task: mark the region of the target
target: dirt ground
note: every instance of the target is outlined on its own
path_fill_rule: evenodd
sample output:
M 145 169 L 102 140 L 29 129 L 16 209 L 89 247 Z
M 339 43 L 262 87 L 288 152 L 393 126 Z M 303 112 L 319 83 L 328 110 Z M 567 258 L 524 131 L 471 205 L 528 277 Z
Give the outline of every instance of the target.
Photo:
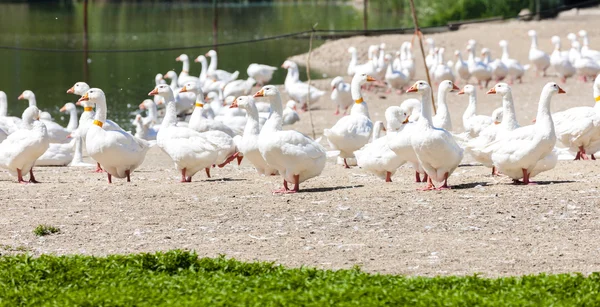
M 272 261 L 289 266 L 306 266 L 330 269 L 350 268 L 357 265 L 369 272 L 432 276 L 481 273 L 485 276 L 517 275 L 544 272 L 591 272 L 600 270 L 600 261 L 597 256 L 600 249 L 600 209 L 598 197 L 600 165 L 593 161 L 560 161 L 555 169 L 537 176 L 538 186 L 512 186 L 508 178 L 492 178 L 486 168 L 479 166 L 460 166 L 450 179 L 451 191 L 420 192 L 411 169 L 402 167 L 388 184 L 357 168 L 346 170 L 330 159 L 322 175 L 303 184 L 301 194 L 273 196 L 270 191 L 281 184 L 280 177 L 260 177 L 246 164 L 214 169 L 211 180 L 199 173 L 190 184 L 178 184 L 179 175 L 166 155 L 156 147 L 150 150 L 143 165 L 134 173 L 130 184 L 120 180 L 109 186 L 105 174 L 97 174 L 86 168 L 37 168 L 36 178 L 44 183 L 33 185 L 19 185 L 6 172 L 0 173 L 0 254 L 26 250 L 34 254 L 105 254 L 143 252 L 180 248 L 195 250 L 202 256 L 224 255 L 242 260 Z M 473 25 L 456 32 L 433 35 L 438 45 L 454 51 L 472 37 L 498 54 L 497 40 L 508 38 L 513 56 L 526 63 L 529 40 L 526 35 L 528 29 L 538 29 L 541 48 L 550 52 L 550 35 L 561 35 L 587 28 L 594 48 L 600 50 L 600 21 L 594 16 L 580 16 L 540 22 Z M 371 43 L 387 42 L 388 47 L 397 47 L 410 36 L 359 37 L 331 42 L 316 50 L 313 56 L 313 66 L 333 74 L 338 63 L 347 63 L 347 46 L 354 45 L 363 50 Z M 555 77 L 537 78 L 530 70 L 522 83 L 513 87 L 518 117 L 522 125 L 528 124 L 535 115 L 539 94 L 543 85 Z M 568 94 L 555 97 L 552 108 L 556 111 L 576 106 L 593 104 L 591 84 L 570 80 L 563 87 Z M 376 92 L 365 94 L 373 120 L 382 120 L 385 108 L 411 96 Z M 312 113 L 317 135 L 338 121 L 327 94 Z M 458 128 L 468 98 L 451 95 L 449 101 L 454 126 Z M 499 97 L 479 92 L 479 113 L 488 114 L 501 104 Z M 60 227 L 60 233 L 40 238 L 31 232 L 39 223 Z M 309 113 L 304 113 L 294 128 L 310 135 Z M 321 89 L 328 89 L 328 79 L 315 82 Z

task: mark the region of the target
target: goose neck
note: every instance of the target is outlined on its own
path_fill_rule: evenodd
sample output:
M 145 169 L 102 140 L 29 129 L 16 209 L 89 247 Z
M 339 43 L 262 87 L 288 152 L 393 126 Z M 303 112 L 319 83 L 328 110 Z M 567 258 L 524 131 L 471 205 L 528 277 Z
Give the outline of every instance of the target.
M 503 98 L 503 118 L 501 124 L 505 129 L 509 130 L 513 130 L 518 127 L 518 123 L 516 119 L 516 114 L 514 109 L 514 105 L 512 95 L 509 91 Z
M 96 111 L 94 119 L 102 123 L 106 122 L 107 108 L 106 101 L 105 97 L 99 97 L 95 103 L 96 105 Z
M 419 118 L 419 122 L 423 123 L 428 127 L 432 127 L 432 108 L 431 93 L 431 89 L 427 89 L 422 91 L 421 95 L 421 117 Z
M 207 62 L 205 58 L 201 58 L 200 62 L 201 66 L 201 72 L 199 76 L 199 77 L 201 84 L 202 85 L 206 79 L 207 71 Z
M 0 117 L 3 117 L 7 116 L 7 101 L 4 97 L 0 97 Z
M 187 74 L 189 73 L 190 66 L 189 59 L 185 59 L 183 60 L 182 61 L 182 73 Z
M 31 95 L 28 99 L 29 106 L 37 106 L 36 98 L 35 95 Z
M 261 131 L 266 129 L 269 131 L 278 131 L 282 130 L 282 126 L 283 108 L 280 93 L 278 93 L 273 97 L 269 97 L 269 101 L 271 106 L 271 114 L 268 119 L 265 123 Z
M 477 98 L 475 92 L 469 94 L 469 102 L 467 107 L 463 115 L 463 121 L 475 115 L 476 113 Z
M 255 104 L 249 104 L 247 110 L 246 108 L 247 118 L 246 125 L 244 129 L 244 136 L 253 135 L 257 135 L 260 133 L 259 120 L 258 112 L 257 108 Z
M 210 56 L 210 63 L 208 68 L 208 72 L 209 71 L 213 72 L 217 70 L 217 63 L 218 59 L 216 54 L 212 56 Z
M 76 108 L 74 108 L 69 111 L 69 113 L 70 115 L 68 124 L 66 128 L 69 131 L 74 131 L 78 126 L 78 119 L 77 112 Z
M 599 110 L 600 110 L 600 85 L 598 85 L 594 84 L 593 89 L 593 94 L 595 102 L 595 108 Z
M 538 45 L 537 44 L 537 35 L 532 35 L 531 38 L 531 49 L 537 49 Z
M 167 105 L 165 115 L 163 119 L 163 121 L 161 125 L 162 127 L 171 126 L 175 125 L 177 123 L 176 110 L 175 102 L 171 100 L 167 103 Z M 196 110 L 193 111 L 196 112 Z

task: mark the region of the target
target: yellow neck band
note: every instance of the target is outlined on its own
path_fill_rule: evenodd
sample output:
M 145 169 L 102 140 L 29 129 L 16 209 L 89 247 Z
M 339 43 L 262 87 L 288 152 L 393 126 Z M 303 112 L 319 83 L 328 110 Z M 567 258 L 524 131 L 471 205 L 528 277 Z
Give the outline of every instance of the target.
M 93 111 L 93 107 L 84 107 L 84 111 L 87 112 Z
M 93 123 L 93 124 L 98 126 L 101 127 L 103 126 L 103 122 L 102 122 L 98 120 L 94 120 Z
M 359 104 L 363 102 L 364 101 L 362 97 L 360 98 L 356 100 L 355 99 L 355 103 Z

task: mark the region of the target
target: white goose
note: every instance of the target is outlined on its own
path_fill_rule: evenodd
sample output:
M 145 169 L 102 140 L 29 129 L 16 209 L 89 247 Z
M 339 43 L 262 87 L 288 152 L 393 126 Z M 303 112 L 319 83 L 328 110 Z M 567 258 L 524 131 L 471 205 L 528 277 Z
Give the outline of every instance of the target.
M 258 144 L 259 135 L 260 131 L 258 113 L 254 100 L 251 96 L 242 96 L 236 98 L 230 108 L 240 108 L 245 110 L 247 115 L 247 120 L 243 135 L 234 137 L 234 140 L 241 155 L 238 156 L 238 164 L 241 163 L 242 157 L 247 158 L 255 168 L 259 174 L 267 176 L 278 174 L 277 169 L 270 167 L 261 155 Z
M 223 123 L 215 120 L 204 118 L 203 114 L 205 111 L 205 104 L 203 94 L 197 83 L 191 82 L 186 84 L 181 90 L 183 92 L 188 92 L 196 94 L 196 99 L 194 111 L 193 111 L 189 121 L 189 128 L 199 132 L 214 131 L 220 131 L 225 133 L 231 137 L 234 137 L 236 134 L 233 130 Z
M 156 124 L 158 120 L 157 115 L 157 106 L 153 99 L 145 99 L 139 106 L 140 110 L 147 110 L 147 116 L 142 118 L 140 114 L 137 115 L 134 123 L 136 126 L 136 131 L 135 136 L 142 139 L 149 140 L 155 140 L 158 132 L 161 126 Z M 163 102 L 161 98 L 161 105 Z
M 438 84 L 442 83 L 442 81 L 447 80 L 454 82 L 455 78 L 451 67 L 447 66 L 444 62 L 444 58 L 443 54 L 445 50 L 444 48 L 439 48 L 437 55 L 437 65 L 435 65 L 435 69 L 432 73 L 434 82 Z
M 86 135 L 86 149 L 91 158 L 100 163 L 107 173 L 109 183 L 112 183 L 112 176 L 119 178 L 126 178 L 129 183 L 131 173 L 141 165 L 150 146 L 147 141 L 137 138 L 127 132 L 120 130 L 104 130 L 102 127 L 106 119 L 107 110 L 105 93 L 100 89 L 96 88 L 91 88 L 78 100 L 82 102 L 87 101 L 96 105 L 96 111 L 95 118 L 92 125 L 88 129 Z
M 389 61 L 391 60 L 391 56 L 386 54 L 386 60 L 388 63 L 385 75 L 384 77 L 388 87 L 387 93 L 392 92 L 392 89 L 396 89 L 400 94 L 404 87 L 408 84 L 409 80 L 408 76 L 400 70 L 393 69 L 393 65 L 389 65 Z
M 41 119 L 40 120 L 46 127 L 51 143 L 65 143 L 69 141 L 67 136 L 71 133 L 63 127 L 56 123 L 50 120 L 43 119 L 42 113 L 40 115 Z M 35 94 L 31 90 L 26 90 L 17 98 L 20 100 L 26 99 L 29 103 L 29 106 L 37 106 Z
M 70 164 L 73 159 L 75 152 L 74 150 L 76 143 L 80 138 L 78 136 L 71 139 L 70 143 L 50 143 L 48 148 L 35 162 L 35 166 L 66 166 Z
M 207 75 L 208 67 L 208 66 L 206 57 L 204 55 L 200 55 L 193 61 L 201 64 L 201 72 L 199 76 L 199 79 L 200 85 L 203 89 L 208 77 Z
M 377 66 L 372 60 L 372 56 L 371 49 L 369 49 L 369 59 L 366 63 L 360 64 L 357 63 L 357 51 L 355 47 L 351 47 L 347 50 L 352 55 L 350 63 L 348 67 L 348 75 L 353 76 L 358 73 L 375 74 L 377 70 Z
M 405 73 L 409 78 L 410 81 L 414 76 L 415 74 L 415 67 L 414 58 L 411 50 L 413 45 L 409 42 L 404 42 L 401 46 L 401 58 L 402 68 L 404 69 Z
M 508 73 L 511 77 L 510 84 L 518 80 L 520 84 L 522 81 L 522 77 L 527 69 L 529 68 L 529 65 L 522 66 L 517 60 L 510 58 L 508 51 L 508 42 L 505 40 L 500 40 L 499 45 L 502 49 L 502 55 L 501 60 L 504 65 L 508 68 Z
M 453 129 L 450 115 L 448 106 L 446 102 L 448 93 L 461 90 L 450 80 L 446 80 L 441 82 L 438 89 L 437 102 L 437 110 L 436 114 L 432 118 L 432 122 L 434 127 L 443 129 L 447 131 L 452 131 Z
M 294 193 L 299 191 L 299 184 L 306 180 L 320 175 L 326 163 L 326 149 L 310 138 L 296 131 L 292 130 L 282 131 L 282 116 L 283 108 L 279 91 L 275 86 L 267 85 L 254 95 L 254 97 L 267 97 L 271 105 L 272 113 L 259 134 L 258 144 L 260 153 L 270 167 L 278 170 L 283 177 L 284 181 L 284 188 L 275 193 Z M 294 183 L 294 188 L 290 190 L 287 183 Z
M 498 94 L 502 96 L 502 118 L 500 124 L 495 125 L 491 125 L 481 131 L 478 137 L 471 140 L 466 144 L 465 149 L 476 161 L 483 164 L 484 166 L 492 168 L 492 175 L 498 175 L 496 168 L 493 164 L 490 152 L 485 150 L 488 144 L 502 137 L 511 131 L 519 127 L 519 125 L 516 119 L 516 114 L 514 109 L 514 105 L 511 88 L 505 83 L 498 83 L 486 93 L 489 94 Z
M 579 41 L 573 41 L 571 50 L 573 51 L 573 55 L 575 59 L 573 65 L 580 76 L 584 82 L 587 82 L 587 78 L 594 78 L 600 71 L 600 66 L 597 62 L 590 58 L 582 56 L 580 52 L 581 47 Z
M 179 117 L 187 113 L 194 105 L 195 99 L 195 95 L 191 93 L 179 93 L 181 87 L 178 86 L 178 79 L 177 74 L 173 71 L 168 71 L 163 77 L 172 80 L 170 86 L 174 93 L 176 93 L 174 99 L 177 109 L 177 113 Z
M 468 105 L 464 112 L 462 117 L 464 130 L 468 133 L 469 138 L 474 138 L 478 136 L 485 129 L 492 124 L 492 119 L 490 116 L 478 115 L 476 114 L 477 108 L 477 95 L 475 87 L 472 85 L 465 85 L 462 90 L 458 92 L 458 96 L 459 95 L 467 94 L 469 99 Z
M 247 71 L 248 76 L 254 79 L 258 85 L 262 86 L 267 84 L 272 79 L 273 73 L 279 68 L 271 66 L 262 64 L 253 63 L 248 66 Z
M 340 115 L 340 108 L 345 111 L 342 113 L 345 115 L 348 109 L 352 104 L 353 101 L 351 96 L 350 85 L 349 83 L 344 82 L 343 77 L 339 76 L 334 78 L 331 82 L 332 92 L 330 97 L 336 106 L 336 110 L 334 115 Z
M 569 52 L 561 52 L 561 42 L 559 36 L 554 36 L 550 39 L 554 46 L 554 49 L 550 57 L 550 61 L 551 65 L 561 79 L 563 83 L 566 82 L 566 79 L 576 74 L 576 70 L 569 59 Z
M 175 105 L 173 101 L 168 101 L 166 109 L 166 113 L 162 123 L 162 127 L 157 136 L 157 144 L 173 161 L 177 170 L 181 172 L 181 182 L 191 182 L 194 175 L 199 171 L 204 169 L 210 178 L 210 167 L 217 161 L 218 155 L 218 151 L 215 145 L 207 140 L 205 136 L 198 132 L 190 128 L 177 126 L 176 109 Z M 165 96 L 166 101 L 170 100 Z
M 455 75 L 459 77 L 463 82 L 467 83 L 471 76 L 469 72 L 468 64 L 463 59 L 461 54 L 459 50 L 455 51 L 456 62 L 454 68 Z
M 367 82 L 375 81 L 375 79 L 365 74 L 355 74 L 352 80 L 351 87 L 352 97 L 355 103 L 352 107 L 350 114 L 341 118 L 337 122 L 332 128 L 324 130 L 323 134 L 327 139 L 331 147 L 335 150 L 340 150 L 339 156 L 343 159 L 345 168 L 349 168 L 346 158 L 354 158 L 354 152 L 362 147 L 368 142 L 372 132 L 373 124 L 369 117 L 367 105 L 362 96 L 361 90 L 361 86 Z
M 546 77 L 546 70 L 550 65 L 550 57 L 543 51 L 538 48 L 537 39 L 537 34 L 535 30 L 528 30 L 528 34 L 531 38 L 531 46 L 529 52 L 529 60 L 535 65 L 536 69 L 536 75 L 539 75 L 540 70 L 543 76 Z
M 354 76 L 356 67 L 358 64 L 357 49 L 354 47 L 349 47 L 348 52 L 349 53 L 351 54 L 351 58 L 348 65 L 347 72 L 347 74 L 350 76 Z
M 29 173 L 30 176 L 29 183 L 37 183 L 32 171 L 35 161 L 49 148 L 49 137 L 45 125 L 38 120 L 40 112 L 36 106 L 30 106 L 23 112 L 21 128 L 8 136 L 0 145 L 0 167 L 8 170 L 10 174 L 17 177 L 19 183 L 26 183 L 23 179 L 23 175 Z
M 395 106 L 391 106 L 386 109 L 385 116 L 387 123 L 387 129 L 383 128 L 383 123 L 379 121 L 374 124 L 373 136 L 374 140 L 355 152 L 357 165 L 363 169 L 374 174 L 387 182 L 392 182 L 391 176 L 395 173 L 398 168 L 407 161 L 390 149 L 389 145 L 390 139 L 395 137 L 405 125 L 403 123 L 408 122 L 409 112 L 401 107 Z M 385 136 L 375 139 L 375 136 L 383 129 L 388 131 Z
M 573 33 L 569 33 L 567 36 L 567 38 L 570 42 L 572 47 L 568 52 L 569 56 L 569 61 L 574 64 L 577 56 L 576 55 L 580 52 L 578 51 L 573 49 L 573 43 L 578 42 L 577 37 L 577 35 Z
M 482 82 L 486 82 L 485 83 L 486 88 L 492 77 L 492 73 L 490 68 L 484 63 L 475 59 L 475 51 L 476 45 L 472 44 L 472 45 L 467 46 L 467 52 L 469 52 L 468 62 L 469 71 L 470 75 L 474 77 L 477 81 L 477 83 L 482 89 L 483 85 Z
M 174 60 L 182 62 L 182 70 L 178 77 L 177 82 L 178 86 L 181 87 L 186 83 L 189 82 L 198 82 L 199 78 L 194 76 L 190 76 L 189 73 L 190 67 L 189 58 L 186 54 L 182 54 Z
M 286 104 L 286 106 L 283 111 L 282 121 L 284 126 L 291 125 L 301 120 L 296 110 L 296 102 L 293 100 L 289 100 Z
M 491 51 L 487 48 L 483 48 L 481 51 L 481 55 L 484 59 L 484 63 L 490 67 L 492 73 L 492 77 L 497 81 L 503 80 L 508 74 L 508 69 L 504 63 L 499 59 L 491 60 Z
M 536 175 L 533 171 L 538 163 L 543 160 L 548 156 L 552 156 L 556 140 L 554 125 L 550 111 L 550 107 L 551 97 L 555 94 L 566 93 L 556 83 L 550 82 L 544 86 L 540 99 L 535 124 L 515 129 L 500 139 L 488 145 L 485 150 L 491 153 L 491 157 L 494 165 L 498 167 L 499 171 L 513 179 L 515 183 L 521 183 L 517 180 L 523 178 L 523 184 L 530 184 L 530 178 Z
M 20 118 L 12 116 L 7 116 L 7 111 L 8 107 L 7 102 L 7 97 L 4 91 L 0 91 L 0 130 L 3 130 L 5 133 L 10 134 L 18 130 L 21 122 Z
M 239 75 L 239 70 L 232 73 L 222 70 L 217 69 L 218 62 L 217 51 L 211 50 L 204 55 L 211 58 L 210 63 L 208 67 L 207 74 L 208 77 L 211 77 L 219 81 L 222 81 L 226 83 L 230 82 L 237 79 Z
M 436 128 L 432 125 L 431 87 L 424 81 L 418 81 L 406 92 L 416 92 L 421 95 L 421 105 L 422 115 L 416 123 L 421 132 L 411 135 L 411 143 L 417 157 L 421 165 L 428 175 L 428 184 L 425 190 L 436 189 L 432 181 L 441 182 L 445 183 L 437 189 L 448 189 L 447 181 L 449 177 L 458 166 L 462 159 L 463 155 L 463 151 L 455 141 L 453 137 L 447 130 Z
M 595 159 L 594 155 L 600 148 L 600 75 L 594 80 L 593 91 L 594 98 L 596 102 L 594 107 L 584 106 L 571 108 L 564 111 L 552 114 L 554 124 L 558 141 L 570 150 L 577 153 L 575 160 L 584 159 L 588 159 L 587 153 L 591 154 L 591 158 Z
M 320 90 L 313 86 L 299 81 L 295 82 L 288 82 L 286 77 L 285 87 L 286 85 L 286 90 L 291 98 L 297 102 L 301 106 L 302 110 L 307 110 L 308 106 L 307 102 L 310 101 L 311 106 L 318 101 L 326 92 Z M 286 60 L 283 65 L 288 69 L 288 77 L 290 74 L 290 69 L 292 72 L 291 76 L 298 76 L 298 67 L 296 63 L 290 60 Z

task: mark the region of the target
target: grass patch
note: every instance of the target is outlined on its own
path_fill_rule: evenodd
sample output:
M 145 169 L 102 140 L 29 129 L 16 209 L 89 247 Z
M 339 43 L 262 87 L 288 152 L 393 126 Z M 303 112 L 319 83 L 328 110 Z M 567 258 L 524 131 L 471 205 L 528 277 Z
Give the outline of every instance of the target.
M 44 236 L 56 233 L 57 233 L 61 230 L 59 228 L 49 225 L 40 224 L 33 231 L 35 235 L 40 236 Z
M 270 263 L 246 263 L 224 258 L 198 258 L 195 253 L 176 250 L 163 253 L 148 254 L 116 255 L 105 257 L 79 256 L 57 256 L 43 255 L 38 258 L 22 255 L 0 257 L 0 304 L 9 306 L 28 305 L 69 306 L 75 305 L 92 306 L 170 306 L 331 306 L 398 306 L 402 305 L 419 306 L 500 306 L 597 305 L 600 298 L 600 274 L 596 273 L 588 276 L 578 274 L 542 275 L 488 279 L 476 276 L 462 277 L 437 277 L 433 278 L 367 274 L 358 269 L 334 271 L 305 268 L 290 269 Z

